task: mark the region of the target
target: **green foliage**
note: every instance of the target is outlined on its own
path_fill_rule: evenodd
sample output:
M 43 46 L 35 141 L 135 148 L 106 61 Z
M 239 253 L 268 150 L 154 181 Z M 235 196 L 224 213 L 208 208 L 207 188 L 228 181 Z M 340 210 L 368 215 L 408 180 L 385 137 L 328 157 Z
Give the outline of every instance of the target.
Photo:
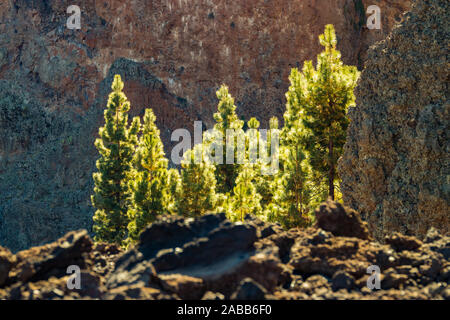
M 247 214 L 257 215 L 262 219 L 280 223 L 287 228 L 310 226 L 314 220 L 313 211 L 326 197 L 341 198 L 334 185 L 339 181 L 336 171 L 337 161 L 341 154 L 349 121 L 346 115 L 348 107 L 354 104 L 355 98 L 353 93 L 359 74 L 356 68 L 342 63 L 333 26 L 328 24 L 319 39 L 325 50 L 318 55 L 316 68 L 311 61 L 306 61 L 302 71 L 292 69 L 283 128 L 278 131 L 278 118 L 270 119 L 270 129 L 265 137 L 259 129 L 261 123 L 254 117 L 246 123 L 238 118 L 234 101 L 225 85 L 216 92 L 219 101 L 213 130 L 204 133 L 203 142 L 185 153 L 180 174 L 176 169 L 168 169 L 168 163 L 152 109 L 146 110 L 142 127 L 142 135 L 137 139 L 141 127 L 139 119 L 135 118 L 129 127 L 127 114 L 130 105 L 122 91 L 123 85 L 119 76 L 115 77 L 105 114 L 105 126 L 99 129 L 100 137 L 95 143 L 102 157 L 97 162 L 98 172 L 94 173 L 95 187 L 92 201 L 97 210 L 94 217 L 96 240 L 122 243 L 128 235 L 128 243 L 135 241 L 143 229 L 160 215 L 168 213 L 194 217 L 213 212 L 226 212 L 229 218 L 235 221 L 242 221 Z M 280 138 L 280 145 L 271 144 Z M 223 163 L 214 165 L 213 160 Z
M 166 172 L 168 172 L 167 196 L 167 211 L 172 214 L 173 213 L 177 214 L 178 212 L 177 203 L 178 205 L 178 193 L 181 188 L 181 177 L 179 171 L 176 169 L 170 169 Z
M 264 157 L 270 158 L 271 157 L 277 157 L 277 149 L 273 155 L 271 146 L 272 140 L 272 136 L 278 135 L 278 119 L 274 116 L 270 121 L 270 129 L 267 133 L 267 137 L 262 137 L 259 131 L 255 131 L 259 128 L 259 122 L 255 118 L 251 118 L 248 123 L 249 130 L 246 131 L 247 151 L 246 163 L 251 164 L 251 168 L 253 171 L 253 183 L 256 188 L 256 191 L 260 198 L 261 207 L 264 208 L 272 202 L 274 194 L 273 182 L 274 183 L 275 172 L 271 172 L 271 167 L 272 163 L 269 161 L 264 161 Z M 260 152 L 263 147 L 265 149 L 263 157 Z M 255 163 L 253 163 L 251 159 L 255 159 L 257 154 L 259 154 Z
M 341 60 L 341 54 L 336 49 L 337 40 L 333 26 L 327 25 L 324 32 L 319 38 L 321 45 L 325 47 L 324 51 L 318 55 L 316 68 L 314 68 L 311 61 L 305 62 L 302 73 L 293 68 L 290 77 L 291 85 L 287 94 L 287 110 L 285 116 L 284 138 L 293 127 L 301 130 L 299 140 L 308 153 L 308 162 L 314 172 L 327 177 L 328 185 L 328 194 L 333 200 L 335 196 L 335 184 L 338 179 L 336 168 L 338 159 L 342 153 L 342 149 L 346 138 L 346 132 L 349 122 L 346 114 L 349 106 L 354 105 L 355 99 L 353 91 L 356 85 L 359 74 L 356 67 L 344 65 Z
M 219 100 L 218 108 L 218 112 L 214 114 L 215 123 L 214 130 L 218 132 L 222 138 L 223 156 L 222 164 L 216 164 L 215 176 L 217 181 L 217 191 L 224 194 L 231 192 L 235 186 L 235 182 L 240 170 L 241 165 L 238 162 L 238 149 L 237 151 L 238 143 L 238 136 L 242 134 L 242 130 L 244 123 L 243 121 L 239 119 L 236 113 L 236 107 L 227 87 L 224 84 L 216 93 Z M 227 130 L 234 130 L 235 134 L 234 141 L 234 165 L 226 164 L 226 149 L 227 143 L 226 139 L 227 135 Z M 228 145 L 230 146 L 230 141 L 228 141 Z
M 179 214 L 192 217 L 204 215 L 206 213 L 215 211 L 219 202 L 219 198 L 216 192 L 216 180 L 214 174 L 214 167 L 203 154 L 203 144 L 196 144 L 193 149 L 186 152 L 182 161 L 181 180 L 177 193 L 177 207 Z
M 281 147 L 281 158 L 283 165 L 283 169 L 276 177 L 274 181 L 274 190 L 273 203 L 269 206 L 267 212 L 269 221 L 278 222 L 287 228 L 298 226 L 305 227 L 311 223 L 310 210 L 309 204 L 311 197 L 311 189 L 309 177 L 310 173 L 305 154 L 302 150 L 301 145 L 295 145 Z
M 156 117 L 151 109 L 146 109 L 142 128 L 142 132 L 133 160 L 133 178 L 130 182 L 130 186 L 132 191 L 132 199 L 130 207 L 128 211 L 128 216 L 130 221 L 128 225 L 129 237 L 133 240 L 137 240 L 139 235 L 146 226 L 155 220 L 158 216 L 169 212 L 173 201 L 169 188 L 168 160 L 165 157 L 163 146 L 160 137 L 160 133 L 155 123 Z
M 280 151 L 280 159 L 281 167 L 279 173 L 274 177 L 273 188 L 274 192 L 273 201 L 267 208 L 268 221 L 278 222 L 287 228 L 298 226 L 304 227 L 309 225 L 312 221 L 310 204 L 311 196 L 311 171 L 307 161 L 307 157 L 303 147 L 303 141 L 302 139 L 304 130 L 300 121 L 290 120 L 297 116 L 300 111 L 295 105 L 291 107 L 289 105 L 285 114 L 285 126 L 281 132 L 282 136 Z
M 236 180 L 236 185 L 233 190 L 233 196 L 231 200 L 231 211 L 232 213 L 230 218 L 235 221 L 243 221 L 247 214 L 260 215 L 262 214 L 262 210 L 260 202 L 261 200 L 261 195 L 258 194 L 255 186 L 253 182 L 255 175 L 255 171 L 250 165 L 244 166 Z
M 105 125 L 99 129 L 99 138 L 95 140 L 95 145 L 101 156 L 96 162 L 97 172 L 92 175 L 95 183 L 94 193 L 91 198 L 93 206 L 97 209 L 93 218 L 94 224 L 95 240 L 121 244 L 127 234 L 128 217 L 127 213 L 129 204 L 131 200 L 131 193 L 129 182 L 132 172 L 132 161 L 134 149 L 137 139 L 140 123 L 138 118 L 134 118 L 130 126 L 128 126 L 128 114 L 130 104 L 122 91 L 124 85 L 119 75 L 116 75 L 112 87 L 113 92 L 109 96 L 107 107 L 104 113 Z

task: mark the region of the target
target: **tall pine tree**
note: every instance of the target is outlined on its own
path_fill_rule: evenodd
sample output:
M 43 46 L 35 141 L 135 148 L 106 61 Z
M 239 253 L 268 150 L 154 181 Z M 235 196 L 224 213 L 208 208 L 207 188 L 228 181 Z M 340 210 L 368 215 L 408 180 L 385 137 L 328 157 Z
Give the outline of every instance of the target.
M 169 191 L 169 186 L 168 161 L 165 157 L 163 146 L 160 136 L 160 132 L 155 123 L 156 117 L 151 109 L 146 109 L 142 129 L 142 133 L 133 159 L 134 175 L 134 179 L 130 181 L 130 185 L 132 192 L 132 199 L 128 214 L 130 221 L 128 225 L 129 236 L 133 240 L 137 240 L 139 235 L 147 225 L 154 221 L 158 216 L 169 212 L 172 205 L 172 197 Z
M 349 122 L 346 114 L 349 106 L 353 105 L 355 101 L 354 90 L 359 74 L 356 67 L 344 65 L 342 61 L 340 52 L 336 50 L 337 40 L 333 25 L 327 25 L 323 34 L 319 36 L 320 44 L 326 49 L 318 55 L 316 69 L 310 61 L 305 62 L 302 73 L 293 68 L 290 78 L 291 86 L 287 94 L 288 106 L 287 114 L 285 115 L 286 129 L 298 126 L 300 121 L 305 133 L 302 137 L 302 143 L 308 152 L 308 162 L 316 173 L 327 177 L 328 196 L 334 199 L 335 195 L 335 183 L 338 178 L 336 168 L 338 159 L 342 153 L 342 149 L 345 142 L 346 132 Z
M 219 100 L 218 108 L 218 112 L 213 115 L 216 122 L 214 129 L 222 136 L 223 156 L 223 164 L 216 164 L 215 176 L 217 181 L 217 191 L 224 194 L 231 193 L 235 185 L 235 181 L 239 173 L 241 164 L 238 164 L 238 154 L 239 134 L 243 137 L 244 133 L 242 130 L 244 124 L 242 120 L 239 120 L 236 111 L 234 100 L 230 94 L 227 86 L 223 85 L 216 93 Z M 230 141 L 227 142 L 227 130 L 234 130 L 235 136 L 231 138 L 234 142 L 233 152 L 234 154 L 234 164 L 226 164 L 227 145 L 231 147 Z
M 115 75 L 112 87 L 112 92 L 109 96 L 107 107 L 104 113 L 105 125 L 99 129 L 99 138 L 95 140 L 95 145 L 101 156 L 96 162 L 97 172 L 92 175 L 95 183 L 94 192 L 91 198 L 93 206 L 97 209 L 93 217 L 94 223 L 95 240 L 121 244 L 126 237 L 128 221 L 127 211 L 131 198 L 129 183 L 131 173 L 134 148 L 137 142 L 137 137 L 140 127 L 139 118 L 134 118 L 130 126 L 128 124 L 128 112 L 131 105 L 122 91 L 124 86 L 119 75 Z

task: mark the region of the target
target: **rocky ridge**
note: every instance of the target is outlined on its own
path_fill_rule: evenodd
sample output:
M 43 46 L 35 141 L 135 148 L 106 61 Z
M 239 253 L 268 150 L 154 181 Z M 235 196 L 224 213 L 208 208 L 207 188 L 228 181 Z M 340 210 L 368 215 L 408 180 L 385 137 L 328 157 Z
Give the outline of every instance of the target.
M 342 181 L 341 186 L 345 203 L 360 212 L 376 238 L 382 240 L 384 236 L 397 232 L 423 238 L 431 227 L 437 228 L 444 234 L 450 234 L 450 196 L 449 175 L 450 171 L 449 150 L 450 115 L 448 41 L 450 34 L 448 23 L 450 16 L 450 2 L 443 0 L 418 0 L 413 2 L 411 10 L 387 38 L 370 49 L 366 63 L 356 90 L 357 106 L 349 110 L 350 125 L 339 170 Z
M 198 219 L 174 217 L 165 217 L 150 226 L 142 235 L 138 244 L 125 252 L 113 245 L 93 244 L 86 231 L 74 231 L 53 243 L 12 254 L 9 250 L 0 247 L 0 299 L 215 299 L 406 299 L 450 299 L 450 237 L 440 235 L 436 229 L 430 229 L 424 241 L 397 233 L 385 239 L 385 244 L 376 243 L 369 234 L 367 227 L 356 212 L 337 203 L 330 201 L 321 205 L 317 212 L 317 226 L 305 230 L 295 229 L 284 231 L 277 225 L 264 222 L 250 216 L 244 223 L 230 223 L 223 214 L 204 216 Z M 81 289 L 69 290 L 66 284 L 70 276 L 65 272 L 70 265 L 80 266 Z M 371 290 L 366 286 L 369 275 L 366 268 L 376 264 L 380 269 L 381 290 Z

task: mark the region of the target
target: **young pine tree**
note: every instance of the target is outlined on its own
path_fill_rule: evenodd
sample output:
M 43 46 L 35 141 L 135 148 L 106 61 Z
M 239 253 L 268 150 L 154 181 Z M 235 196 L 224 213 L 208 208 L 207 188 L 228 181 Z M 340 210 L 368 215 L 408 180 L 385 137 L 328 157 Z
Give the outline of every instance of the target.
M 155 123 L 156 119 L 152 109 L 146 109 L 142 129 L 142 133 L 133 160 L 133 172 L 134 179 L 130 181 L 130 185 L 132 192 L 132 198 L 131 205 L 128 211 L 128 216 L 130 221 L 128 225 L 129 237 L 133 240 L 137 240 L 140 234 L 146 226 L 155 220 L 158 216 L 168 212 L 172 205 L 172 197 L 169 191 L 169 186 L 168 161 L 165 157 L 163 146 L 160 137 L 160 132 Z
M 273 198 L 273 182 L 276 172 L 272 172 L 272 168 L 274 157 L 278 156 L 276 149 L 272 150 L 271 144 L 272 142 L 272 138 L 278 131 L 278 119 L 274 117 L 270 119 L 270 130 L 267 130 L 266 136 L 263 136 L 258 129 L 259 129 L 260 124 L 258 120 L 254 118 L 250 119 L 247 124 L 248 129 L 246 133 L 247 145 L 247 162 L 253 170 L 254 179 L 253 182 L 256 188 L 256 192 L 262 197 L 260 203 L 263 209 L 271 203 Z M 275 154 L 272 154 L 273 150 Z
M 181 188 L 181 177 L 179 172 L 178 169 L 173 168 L 168 170 L 168 184 L 167 188 L 168 192 L 167 211 L 172 214 L 177 214 L 178 212 L 177 206 L 178 192 Z
M 274 183 L 274 200 L 268 211 L 269 220 L 279 222 L 287 228 L 297 227 L 306 227 L 311 223 L 309 203 L 311 196 L 311 189 L 309 179 L 309 167 L 307 162 L 305 153 L 302 149 L 301 144 L 292 142 L 300 140 L 295 134 L 295 130 L 291 129 L 285 138 L 287 142 L 281 149 L 281 161 L 283 165 L 283 169 L 276 177 Z
M 244 165 L 236 180 L 236 185 L 233 190 L 233 196 L 231 200 L 231 209 L 233 215 L 231 218 L 236 221 L 243 221 L 247 214 L 261 215 L 262 211 L 261 205 L 260 203 L 261 199 L 261 195 L 258 194 L 256 188 L 254 184 L 255 173 L 253 168 L 248 165 Z
M 137 142 L 137 136 L 140 127 L 139 118 L 134 118 L 130 126 L 128 126 L 128 112 L 131 105 L 122 91 L 124 86 L 119 75 L 115 75 L 112 87 L 113 92 L 109 96 L 107 107 L 104 113 L 105 125 L 99 129 L 99 138 L 95 140 L 95 145 L 101 156 L 96 162 L 97 172 L 93 174 L 95 186 L 91 199 L 93 206 L 97 209 L 93 217 L 94 223 L 95 240 L 121 244 L 127 234 L 128 217 L 127 213 L 131 198 L 131 191 L 129 185 L 129 181 L 131 177 L 132 161 L 134 149 Z
M 295 127 L 300 120 L 306 132 L 303 138 L 304 145 L 309 154 L 308 161 L 314 171 L 327 177 L 328 196 L 335 199 L 335 183 L 338 177 L 336 171 L 337 161 L 341 154 L 346 137 L 346 132 L 349 122 L 346 114 L 349 106 L 354 105 L 355 97 L 353 92 L 356 85 L 359 74 L 356 67 L 344 65 L 342 61 L 340 52 L 336 50 L 337 41 L 333 25 L 327 25 L 323 34 L 319 36 L 320 44 L 326 49 L 318 55 L 316 68 L 314 68 L 311 61 L 304 62 L 303 72 L 293 69 L 290 77 L 291 85 L 287 94 L 288 108 L 285 118 L 287 129 Z
M 216 193 L 216 180 L 214 174 L 214 167 L 203 154 L 203 144 L 196 144 L 193 149 L 186 152 L 182 161 L 181 180 L 177 194 L 177 208 L 180 215 L 191 217 L 201 216 L 209 212 L 215 211 L 218 204 L 218 196 Z M 195 159 L 202 159 L 202 161 L 195 161 Z
M 231 193 L 235 185 L 235 181 L 238 175 L 241 166 L 238 162 L 238 145 L 239 141 L 238 136 L 244 134 L 242 129 L 244 124 L 242 120 L 239 120 L 235 110 L 234 100 L 230 94 L 227 87 L 224 84 L 216 93 L 219 100 L 218 108 L 218 112 L 213 115 L 216 122 L 214 129 L 221 134 L 222 138 L 223 154 L 223 163 L 216 165 L 215 175 L 217 182 L 217 186 L 218 192 L 225 194 L 227 193 Z M 226 142 L 227 130 L 234 130 L 236 135 L 234 139 L 234 164 L 226 164 L 227 140 Z

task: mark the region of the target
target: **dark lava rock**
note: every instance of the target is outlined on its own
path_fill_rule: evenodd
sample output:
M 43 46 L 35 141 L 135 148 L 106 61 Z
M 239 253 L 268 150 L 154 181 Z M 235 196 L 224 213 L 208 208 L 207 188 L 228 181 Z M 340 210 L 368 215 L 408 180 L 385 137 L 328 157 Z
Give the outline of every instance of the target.
M 67 268 L 72 265 L 76 265 L 82 268 L 86 267 L 83 254 L 91 251 L 92 245 L 92 241 L 85 229 L 80 231 L 73 231 L 69 233 L 55 243 L 49 244 L 41 247 L 37 247 L 22 251 L 16 254 L 17 260 L 17 265 L 10 278 L 11 281 L 20 281 L 25 282 L 46 279 L 52 276 L 59 277 L 66 275 Z
M 239 286 L 235 293 L 234 292 L 230 299 L 237 300 L 261 300 L 265 299 L 265 295 L 267 294 L 266 290 L 260 285 L 250 278 L 243 279 Z
M 224 300 L 225 298 L 221 293 L 213 292 L 210 291 L 206 292 L 202 299 L 203 300 Z
M 354 237 L 366 240 L 370 238 L 369 232 L 366 223 L 362 221 L 358 213 L 352 209 L 343 206 L 342 204 L 335 202 L 329 200 L 321 205 L 316 211 L 317 227 L 321 228 L 332 233 L 333 235 L 338 236 Z
M 332 287 L 333 291 L 337 291 L 341 289 L 345 289 L 349 290 L 352 289 L 355 284 L 355 280 L 353 276 L 344 271 L 340 271 L 336 272 L 332 279 Z
M 9 272 L 11 269 L 13 265 L 13 256 L 9 250 L 5 248 L 0 247 L 0 287 L 2 287 L 8 277 Z
M 418 248 L 422 245 L 422 242 L 414 237 L 403 235 L 399 233 L 393 233 L 395 234 L 385 237 L 385 243 L 390 244 L 396 251 L 409 250 L 414 250 Z
M 437 234 L 421 245 L 416 238 L 394 235 L 384 244 L 360 237 L 364 228 L 353 222 L 358 236 L 346 229 L 346 224 L 356 220 L 349 215 L 335 221 L 337 230 L 344 230 L 347 237 L 323 228 L 327 225 L 322 223 L 321 228 L 278 230 L 278 227 L 254 218 L 247 219 L 242 223 L 230 223 L 222 213 L 198 218 L 164 217 L 154 223 L 145 230 L 136 246 L 124 252 L 115 245 L 100 243 L 93 244 L 86 231 L 73 231 L 54 243 L 13 254 L 0 247 L 0 299 L 22 299 L 26 300 L 55 299 L 101 299 L 112 300 L 135 299 L 206 299 L 210 300 L 237 299 L 450 299 L 449 288 L 450 262 L 445 254 L 450 242 L 450 236 Z M 371 290 L 366 286 L 369 275 L 367 269 L 374 264 L 380 268 L 381 290 Z M 80 268 L 81 289 L 69 289 L 67 284 L 72 277 L 66 269 L 73 264 Z M 329 202 L 322 206 L 338 212 L 341 217 L 343 209 L 336 204 Z

